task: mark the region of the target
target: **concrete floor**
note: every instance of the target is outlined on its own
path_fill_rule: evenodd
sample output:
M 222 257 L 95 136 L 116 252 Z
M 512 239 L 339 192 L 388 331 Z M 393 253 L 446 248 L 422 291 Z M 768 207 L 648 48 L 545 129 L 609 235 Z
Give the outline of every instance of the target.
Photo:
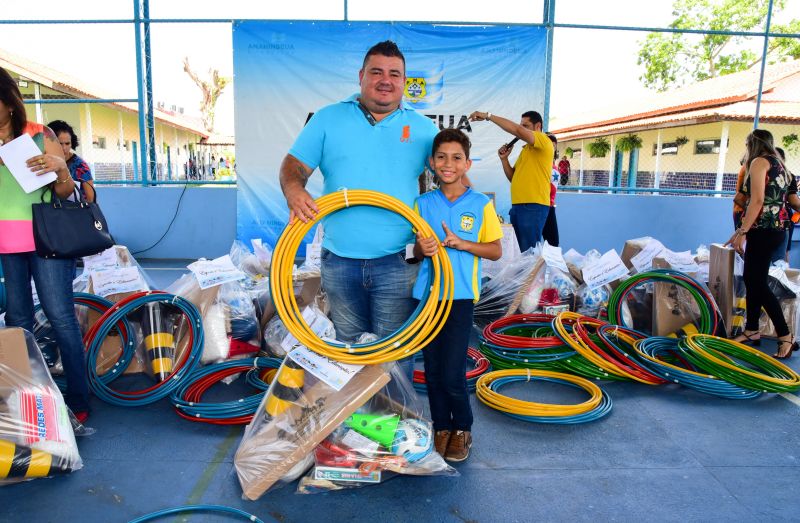
M 0 521 L 49 522 L 79 521 L 122 522 L 158 509 L 193 503 L 225 504 L 253 513 L 265 521 L 292 522 L 315 521 L 436 521 L 459 522 L 598 521 L 800 521 L 800 406 L 797 395 L 766 395 L 751 401 L 731 401 L 708 396 L 674 385 L 650 387 L 636 383 L 602 382 L 614 402 L 612 413 L 597 422 L 574 426 L 528 424 L 505 416 L 473 400 L 475 445 L 470 460 L 458 466 L 460 477 L 399 477 L 382 484 L 360 489 L 308 496 L 294 495 L 294 484 L 269 493 L 256 502 L 243 501 L 232 458 L 242 436 L 242 427 L 218 427 L 188 422 L 175 415 L 167 401 L 131 410 L 94 401 L 90 423 L 98 432 L 78 440 L 85 468 L 68 476 L 27 482 L 0 488 Z M 517 398 L 568 403 L 579 400 L 580 392 L 565 388 L 516 383 L 503 390 Z M 183 271 L 147 269 L 158 285 L 171 283 Z M 195 515 L 171 521 L 234 521 L 216 516 Z M 213 391 L 229 399 L 236 390 Z M 800 356 L 795 356 L 789 366 L 800 369 Z M 768 342 L 764 350 L 775 351 Z

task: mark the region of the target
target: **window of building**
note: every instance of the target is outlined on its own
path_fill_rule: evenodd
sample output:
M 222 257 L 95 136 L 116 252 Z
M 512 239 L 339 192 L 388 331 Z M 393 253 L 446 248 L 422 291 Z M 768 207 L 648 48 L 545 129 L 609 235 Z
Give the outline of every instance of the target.
M 720 149 L 721 140 L 717 139 L 708 139 L 704 140 L 699 140 L 695 141 L 695 154 L 718 154 Z
M 678 146 L 677 142 L 666 142 L 661 144 L 661 155 L 677 155 L 678 150 Z M 653 144 L 653 156 L 657 156 L 657 144 Z
M 99 149 L 106 149 L 106 138 L 101 136 L 93 136 L 92 143 L 94 148 Z

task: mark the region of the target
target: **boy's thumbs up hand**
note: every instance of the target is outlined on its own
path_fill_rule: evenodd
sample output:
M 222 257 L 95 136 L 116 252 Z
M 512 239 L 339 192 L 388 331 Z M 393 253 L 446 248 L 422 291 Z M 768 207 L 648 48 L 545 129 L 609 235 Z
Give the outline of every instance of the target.
M 442 221 L 442 226 L 446 236 L 442 243 L 443 246 L 455 249 L 460 249 L 463 240 L 457 236 L 449 229 L 444 221 Z

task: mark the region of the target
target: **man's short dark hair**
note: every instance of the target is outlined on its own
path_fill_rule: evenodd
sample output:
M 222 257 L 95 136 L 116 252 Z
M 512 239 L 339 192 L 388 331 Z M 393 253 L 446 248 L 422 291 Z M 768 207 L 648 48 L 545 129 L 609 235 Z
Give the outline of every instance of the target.
M 458 129 L 448 128 L 441 131 L 435 136 L 432 147 L 432 155 L 435 155 L 440 146 L 444 143 L 448 143 L 452 142 L 459 143 L 462 147 L 466 155 L 466 159 L 469 159 L 470 154 L 471 142 L 468 136 L 462 131 Z
M 380 42 L 371 47 L 367 52 L 362 63 L 362 70 L 365 66 L 370 56 L 376 55 L 380 55 L 388 57 L 397 57 L 401 59 L 405 69 L 405 58 L 395 42 L 389 40 Z
M 539 113 L 535 111 L 527 111 L 521 115 L 521 117 L 526 118 L 528 118 L 534 125 L 538 123 L 543 123 L 543 119 L 540 113 Z

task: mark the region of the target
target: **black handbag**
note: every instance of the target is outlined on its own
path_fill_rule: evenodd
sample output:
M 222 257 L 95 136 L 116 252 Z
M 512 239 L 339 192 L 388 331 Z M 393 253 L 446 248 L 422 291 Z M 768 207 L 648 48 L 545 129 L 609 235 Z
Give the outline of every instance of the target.
M 108 229 L 105 218 L 98 204 L 86 202 L 76 188 L 74 192 L 75 201 L 58 198 L 54 192 L 50 203 L 32 204 L 34 242 L 37 255 L 47 258 L 73 259 L 97 254 L 113 246 L 115 242 Z

